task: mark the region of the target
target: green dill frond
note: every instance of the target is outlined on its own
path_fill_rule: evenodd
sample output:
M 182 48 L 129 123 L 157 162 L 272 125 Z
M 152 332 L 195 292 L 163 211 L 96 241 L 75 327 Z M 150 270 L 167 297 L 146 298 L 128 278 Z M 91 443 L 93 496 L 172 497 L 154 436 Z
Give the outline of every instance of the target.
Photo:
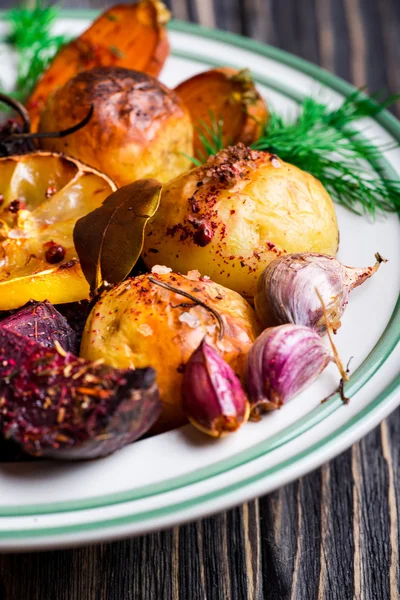
M 400 212 L 400 181 L 387 179 L 380 163 L 382 153 L 397 145 L 382 145 L 364 137 L 354 125 L 360 119 L 376 116 L 389 105 L 394 103 L 399 97 L 394 95 L 385 99 L 378 96 L 367 97 L 362 90 L 358 90 L 345 99 L 341 106 L 335 109 L 330 109 L 324 104 L 311 97 L 304 98 L 295 117 L 287 119 L 275 112 L 271 112 L 263 134 L 251 147 L 256 150 L 268 151 L 277 155 L 283 160 L 309 172 L 321 182 L 331 194 L 335 201 L 356 213 L 368 213 L 374 216 L 377 211 Z M 223 145 L 223 123 L 214 116 L 212 129 L 202 124 L 202 134 L 201 139 L 204 150 L 198 162 L 205 162 L 208 156 L 222 149 Z
M 18 53 L 17 80 L 14 95 L 22 100 L 29 95 L 37 81 L 61 46 L 67 41 L 65 36 L 54 36 L 51 32 L 52 27 L 59 14 L 59 6 L 45 6 L 41 0 L 36 0 L 33 8 L 21 6 L 8 12 L 6 17 L 10 24 L 11 31 L 8 40 Z
M 196 128 L 201 142 L 205 151 L 198 155 L 201 163 L 202 164 L 207 161 L 208 157 L 216 154 L 225 147 L 224 140 L 223 121 L 221 118 L 217 118 L 212 111 L 209 111 L 211 125 L 209 125 L 205 122 L 201 120 Z

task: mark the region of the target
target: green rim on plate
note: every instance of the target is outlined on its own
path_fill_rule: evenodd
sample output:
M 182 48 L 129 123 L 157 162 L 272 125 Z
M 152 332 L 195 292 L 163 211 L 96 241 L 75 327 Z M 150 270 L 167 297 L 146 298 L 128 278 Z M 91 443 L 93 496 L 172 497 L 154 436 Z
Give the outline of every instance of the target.
M 163 483 L 145 486 L 124 492 L 80 500 L 30 506 L 6 506 L 0 508 L 0 517 L 16 517 L 99 508 L 160 494 L 200 482 L 243 465 L 287 443 L 322 421 L 341 407 L 341 399 L 336 395 L 326 403 L 311 411 L 294 424 L 266 440 L 245 451 L 200 470 L 195 473 L 169 479 Z M 239 487 L 243 487 L 295 464 L 330 444 L 340 436 L 359 425 L 384 403 L 394 396 L 400 383 L 398 376 L 378 397 L 347 423 L 295 457 L 286 460 L 263 472 L 217 491 L 163 508 L 130 516 L 72 526 L 20 531 L 0 531 L 0 539 L 49 535 L 102 528 L 126 524 L 163 516 L 195 506 L 232 492 Z M 283 51 L 237 35 L 174 20 L 169 27 L 172 31 L 187 33 L 204 38 L 209 38 L 242 48 L 289 66 L 308 75 L 342 95 L 347 96 L 356 90 L 353 86 L 319 67 Z M 354 395 L 376 372 L 390 355 L 400 339 L 400 297 L 389 322 L 379 341 L 366 359 L 353 375 L 346 389 L 348 395 Z M 273 79 L 255 74 L 257 82 L 299 102 L 303 96 L 286 85 L 277 84 Z M 400 143 L 400 123 L 386 110 L 374 119 Z M 92 19 L 98 15 L 98 11 L 84 10 L 73 11 L 66 10 L 61 12 L 61 18 Z M 184 51 L 173 51 L 172 55 L 216 66 L 219 61 Z M 381 163 L 388 175 L 398 177 L 391 165 L 384 158 Z M 0 11 L 0 19 L 4 18 L 5 13 Z

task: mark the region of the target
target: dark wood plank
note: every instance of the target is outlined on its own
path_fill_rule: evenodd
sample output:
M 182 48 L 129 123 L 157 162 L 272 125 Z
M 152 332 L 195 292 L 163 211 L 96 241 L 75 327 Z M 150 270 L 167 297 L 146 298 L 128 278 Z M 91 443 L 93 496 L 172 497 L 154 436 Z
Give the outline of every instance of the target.
M 223 514 L 164 532 L 116 543 L 66 551 L 0 556 L 0 600 L 263 600 L 398 600 L 400 596 L 399 560 L 400 486 L 400 409 L 357 445 L 317 471 L 265 497 Z M 400 91 L 400 4 L 397 0 L 261 0 L 166 0 L 176 17 L 249 35 L 257 39 L 271 43 L 321 65 L 358 85 L 367 84 L 371 93 L 386 87 L 391 92 Z M 114 0 L 66 0 L 65 6 L 103 8 Z M 14 0 L 1 0 L 1 8 L 13 6 Z

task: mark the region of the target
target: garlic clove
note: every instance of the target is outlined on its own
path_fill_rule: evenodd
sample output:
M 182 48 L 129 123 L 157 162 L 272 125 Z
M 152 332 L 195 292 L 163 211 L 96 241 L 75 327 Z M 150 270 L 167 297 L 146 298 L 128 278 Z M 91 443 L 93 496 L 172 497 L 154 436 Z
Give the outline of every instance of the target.
M 310 328 L 302 325 L 287 324 L 266 329 L 256 340 L 247 356 L 246 375 L 246 384 L 251 407 L 251 417 L 259 418 L 261 412 L 269 411 L 280 407 L 312 383 L 325 368 L 334 359 L 318 334 Z
M 327 331 L 326 324 L 320 300 L 316 291 L 320 294 L 323 300 L 330 325 L 335 333 L 341 325 L 340 320 L 347 305 L 351 290 L 360 285 L 377 271 L 381 262 L 386 262 L 380 255 L 376 254 L 377 263 L 372 267 L 362 268 L 355 268 L 344 266 L 332 256 L 314 253 L 301 253 L 285 255 L 274 260 L 266 268 L 259 279 L 254 301 L 256 312 L 264 327 L 288 323 L 307 325 L 323 336 Z
M 185 367 L 182 389 L 182 407 L 188 419 L 196 428 L 213 437 L 219 437 L 237 430 L 249 417 L 250 407 L 246 395 L 238 378 L 232 369 L 210 345 L 203 339 L 200 345 L 191 356 Z

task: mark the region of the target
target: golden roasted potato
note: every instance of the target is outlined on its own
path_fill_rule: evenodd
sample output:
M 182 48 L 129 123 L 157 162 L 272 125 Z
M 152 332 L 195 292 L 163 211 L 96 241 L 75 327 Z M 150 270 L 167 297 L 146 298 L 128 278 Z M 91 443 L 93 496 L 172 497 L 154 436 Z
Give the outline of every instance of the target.
M 241 142 L 249 146 L 259 137 L 267 119 L 267 108 L 265 102 L 257 90 L 251 77 L 250 73 L 247 69 L 239 70 L 225 67 L 210 70 L 196 75 L 186 80 L 176 87 L 175 90 L 184 102 L 191 115 L 194 127 L 194 156 L 201 160 L 205 151 L 200 136 L 205 133 L 205 126 L 211 129 L 221 121 L 222 127 L 222 138 L 225 146 Z
M 166 184 L 163 190 L 159 209 L 146 228 L 143 258 L 148 268 L 159 262 L 181 272 L 196 268 L 217 282 L 238 292 L 248 299 L 253 299 L 258 277 L 269 262 L 283 253 L 311 251 L 334 255 L 338 245 L 338 230 L 334 205 L 327 191 L 314 177 L 268 153 L 254 151 L 241 145 L 222 150 L 216 157 L 211 157 L 205 165 L 180 176 Z
M 0 158 L 0 311 L 18 308 L 31 299 L 48 300 L 55 304 L 81 300 L 89 297 L 89 286 L 81 270 L 73 242 L 73 229 L 77 219 L 98 207 L 116 188 L 115 184 L 103 174 L 73 159 L 55 154 L 39 152 L 30 154 Z
M 246 354 L 260 330 L 254 312 L 247 302 L 236 293 L 213 282 L 196 271 L 185 276 L 173 273 L 161 267 L 154 269 L 158 272 L 125 281 L 103 296 L 93 309 L 88 319 L 82 339 L 81 355 L 90 360 L 104 359 L 107 364 L 117 367 L 138 367 L 151 365 L 156 369 L 163 407 L 163 412 L 156 429 L 160 431 L 173 428 L 186 421 L 180 404 L 183 367 L 206 334 L 208 342 L 215 347 L 238 374 L 242 375 Z M 151 278 L 191 294 L 219 312 L 224 322 L 224 336 L 220 340 L 218 322 L 210 312 L 179 294 L 152 283 Z
M 66 45 L 59 51 L 39 80 L 26 104 L 30 115 L 32 131 L 37 131 L 40 116 L 49 95 L 56 89 L 62 86 L 79 73 L 100 66 L 119 66 L 144 72 L 154 76 L 159 74 L 169 53 L 169 45 L 166 27 L 170 14 L 161 0 L 143 0 L 134 4 L 123 4 L 114 6 L 102 13 L 86 31 Z
M 187 170 L 191 163 L 183 154 L 192 155 L 193 149 L 192 143 L 193 129 L 190 116 L 177 94 L 152 77 L 142 73 L 121 68 L 100 67 L 80 74 L 59 89 L 50 97 L 42 114 L 39 127 L 39 131 L 53 131 L 67 128 L 83 119 L 88 112 L 90 105 L 94 105 L 94 113 L 88 124 L 77 132 L 64 138 L 53 138 L 41 140 L 41 145 L 45 149 L 67 153 L 106 173 L 120 186 L 141 178 L 152 178 L 165 181 Z

